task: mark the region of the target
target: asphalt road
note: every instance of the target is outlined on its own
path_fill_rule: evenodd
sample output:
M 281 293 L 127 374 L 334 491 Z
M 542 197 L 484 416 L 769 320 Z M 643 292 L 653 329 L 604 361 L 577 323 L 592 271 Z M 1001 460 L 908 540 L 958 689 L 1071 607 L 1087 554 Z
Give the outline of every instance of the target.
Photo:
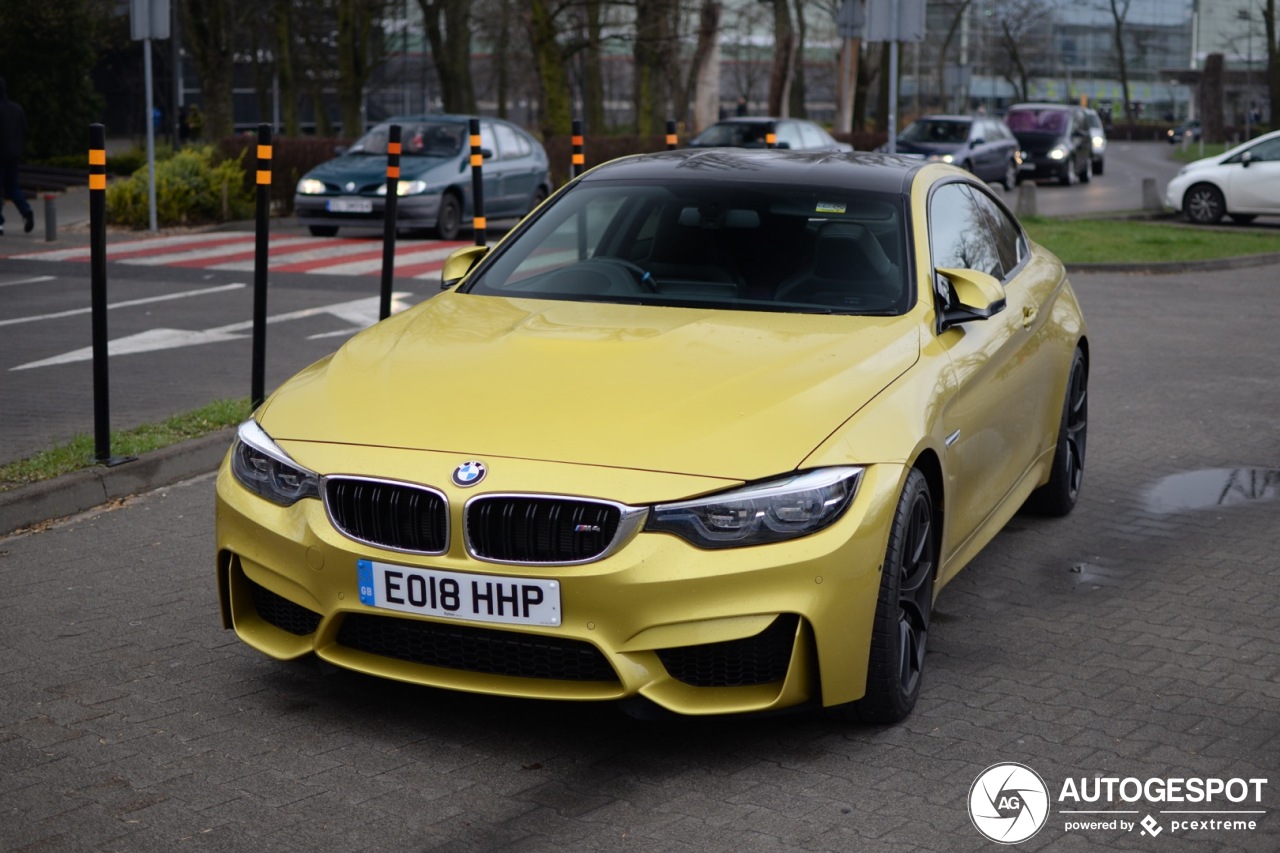
M 1172 146 L 1161 142 L 1131 142 L 1120 139 L 1111 139 L 1106 153 L 1104 174 L 1096 176 L 1087 184 L 1063 186 L 1054 181 L 1036 183 L 1037 209 L 1040 215 L 1053 217 L 1064 216 L 1095 215 L 1105 211 L 1143 211 L 1143 180 L 1149 178 L 1154 179 L 1156 191 L 1161 200 L 1168 181 L 1176 174 L 1182 163 L 1172 158 Z M 1016 190 L 1007 197 L 1012 208 L 1016 203 Z
M 1020 850 L 1280 850 L 1280 643 L 1276 631 L 1280 439 L 1274 427 L 1280 340 L 1274 333 L 1276 267 L 1212 275 L 1075 275 L 1094 344 L 1088 458 L 1082 501 L 1073 515 L 1055 522 L 1019 516 L 940 596 L 921 700 L 913 716 L 897 727 L 848 727 L 811 715 L 639 724 L 609 706 L 507 701 L 417 688 L 260 656 L 219 627 L 213 577 L 212 480 L 203 477 L 0 542 L 0 832 L 4 850 L 616 850 L 990 850 L 968 815 L 968 793 L 982 770 L 998 762 L 1021 762 L 1042 776 L 1054 801 L 1045 827 Z M 1265 779 L 1257 801 L 1064 803 L 1062 789 L 1094 779 Z M 1254 824 L 1254 829 L 1179 828 L 1175 820 L 1222 821 L 1224 815 L 1170 813 L 1209 810 Z M 301 290 L 279 299 L 318 304 L 349 293 Z M 1103 826 L 1068 830 L 1081 819 Z

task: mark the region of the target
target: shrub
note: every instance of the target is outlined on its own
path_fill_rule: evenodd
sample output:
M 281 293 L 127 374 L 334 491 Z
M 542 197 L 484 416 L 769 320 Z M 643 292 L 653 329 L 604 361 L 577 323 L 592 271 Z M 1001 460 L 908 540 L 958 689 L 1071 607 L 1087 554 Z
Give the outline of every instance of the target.
M 204 224 L 230 220 L 251 218 L 253 214 L 252 196 L 246 188 L 244 171 L 238 159 L 217 159 L 213 147 L 192 145 L 156 163 L 156 209 L 158 225 L 164 226 Z M 108 219 L 114 224 L 141 228 L 149 225 L 148 168 L 144 162 L 128 179 L 109 184 L 106 199 Z
M 276 136 L 272 142 L 272 179 L 270 194 L 273 211 L 280 216 L 292 216 L 295 191 L 298 180 L 311 169 L 338 156 L 336 150 L 339 145 L 349 146 L 354 140 L 323 137 L 292 137 Z M 240 157 L 245 166 L 247 187 L 252 193 L 256 189 L 254 177 L 257 139 L 255 134 L 243 134 L 223 140 L 217 148 L 226 157 Z

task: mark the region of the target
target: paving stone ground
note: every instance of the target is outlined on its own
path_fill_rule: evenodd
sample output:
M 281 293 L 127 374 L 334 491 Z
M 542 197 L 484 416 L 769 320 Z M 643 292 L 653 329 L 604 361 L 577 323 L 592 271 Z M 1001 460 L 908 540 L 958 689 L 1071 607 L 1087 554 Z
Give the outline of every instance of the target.
M 1219 274 L 1074 276 L 1091 326 L 1093 359 L 1087 475 L 1077 512 L 1056 522 L 1020 516 L 940 595 L 922 697 L 914 715 L 896 727 L 851 727 L 811 715 L 640 723 L 610 707 L 497 700 L 386 683 L 306 662 L 281 664 L 256 654 L 219 627 L 213 582 L 211 478 L 199 478 L 0 543 L 0 849 L 8 851 L 215 851 L 548 850 L 734 851 L 989 850 L 965 808 L 971 784 L 992 763 L 1021 762 L 1041 774 L 1054 797 L 1068 777 L 1267 778 L 1261 804 L 1221 804 L 1258 810 L 1254 832 L 1066 830 L 1061 803 L 1024 850 L 1265 851 L 1280 849 L 1280 646 L 1275 625 L 1280 557 L 1280 334 L 1280 267 Z M 1109 806 L 1115 817 L 1176 819 L 1146 801 Z

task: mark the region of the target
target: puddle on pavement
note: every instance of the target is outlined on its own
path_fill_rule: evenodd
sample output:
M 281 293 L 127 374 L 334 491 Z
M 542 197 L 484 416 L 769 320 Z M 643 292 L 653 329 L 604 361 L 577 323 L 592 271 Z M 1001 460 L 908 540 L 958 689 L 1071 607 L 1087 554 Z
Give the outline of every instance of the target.
M 1160 480 L 1148 490 L 1144 498 L 1146 511 L 1157 514 L 1171 514 L 1195 510 L 1275 499 L 1280 496 L 1280 469 L 1238 468 L 1201 470 L 1172 475 Z

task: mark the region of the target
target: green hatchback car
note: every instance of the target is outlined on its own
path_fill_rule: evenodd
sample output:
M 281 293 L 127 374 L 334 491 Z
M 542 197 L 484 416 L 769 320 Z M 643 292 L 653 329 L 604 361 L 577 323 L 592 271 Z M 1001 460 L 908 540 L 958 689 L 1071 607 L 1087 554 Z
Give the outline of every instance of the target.
M 298 183 L 295 196 L 295 217 L 316 236 L 335 236 L 341 227 L 382 228 L 385 211 L 387 151 L 390 126 L 400 124 L 402 149 L 396 216 L 398 227 L 430 230 L 442 240 L 455 240 L 461 229 L 474 221 L 469 138 L 469 116 L 434 114 L 393 118 L 373 128 L 339 156 L 309 171 Z M 537 206 L 552 191 L 546 152 L 538 141 L 520 127 L 497 118 L 480 118 L 480 131 L 483 165 L 484 215 L 489 218 L 520 217 Z

